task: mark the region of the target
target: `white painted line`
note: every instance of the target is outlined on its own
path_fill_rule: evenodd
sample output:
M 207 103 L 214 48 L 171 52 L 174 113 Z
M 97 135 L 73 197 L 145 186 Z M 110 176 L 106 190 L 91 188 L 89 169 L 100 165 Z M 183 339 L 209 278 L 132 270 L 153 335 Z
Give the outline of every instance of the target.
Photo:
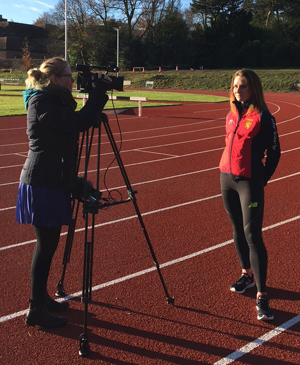
M 160 269 L 161 268 L 167 267 L 196 257 L 215 250 L 226 246 L 233 243 L 233 239 L 231 239 L 221 243 L 201 250 L 185 256 L 175 259 L 159 265 Z M 92 291 L 96 291 L 109 286 L 118 284 L 125 281 L 144 275 L 156 270 L 155 266 L 143 270 L 120 278 L 111 280 L 111 281 L 97 285 L 92 287 Z M 269 230 L 300 219 L 300 215 L 277 223 L 264 228 L 263 227 L 263 231 Z M 0 318 L 0 323 L 20 316 L 27 312 L 25 310 L 1 317 Z M 81 295 L 82 291 L 71 294 L 68 298 L 77 297 Z M 107 223 L 97 225 L 94 227 L 98 227 L 104 225 L 110 224 L 113 222 L 105 222 Z M 35 240 L 22 243 L 26 244 L 34 242 Z M 137 216 L 133 216 L 123 220 L 131 219 Z M 76 232 L 84 230 L 84 228 L 76 230 Z M 117 220 L 114 222 L 118 222 L 122 220 Z M 152 214 L 152 212 L 148 212 L 148 214 Z
M 0 211 L 0 212 L 14 209 L 16 208 L 16 206 L 12 206 L 12 207 L 1 208 Z
M 262 336 L 249 343 L 243 347 L 232 353 L 226 357 L 221 359 L 213 364 L 214 365 L 226 365 L 231 363 L 236 360 L 237 360 L 244 355 L 249 353 L 256 348 L 262 345 L 278 335 L 279 335 L 291 327 L 300 322 L 300 315 L 297 315 L 288 321 L 284 323 L 276 328 L 268 332 Z
M 25 164 L 21 163 L 23 164 L 14 165 L 6 166 L 0 166 L 0 169 L 14 168 L 18 167 L 18 168 L 23 166 Z

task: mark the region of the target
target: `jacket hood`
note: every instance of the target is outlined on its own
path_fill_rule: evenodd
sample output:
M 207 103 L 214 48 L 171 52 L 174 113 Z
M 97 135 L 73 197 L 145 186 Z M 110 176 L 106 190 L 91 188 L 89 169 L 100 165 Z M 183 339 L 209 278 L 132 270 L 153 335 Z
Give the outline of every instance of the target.
M 23 97 L 26 111 L 28 108 L 28 103 L 30 99 L 34 96 L 38 94 L 44 93 L 44 91 L 30 88 L 24 91 L 23 92 Z

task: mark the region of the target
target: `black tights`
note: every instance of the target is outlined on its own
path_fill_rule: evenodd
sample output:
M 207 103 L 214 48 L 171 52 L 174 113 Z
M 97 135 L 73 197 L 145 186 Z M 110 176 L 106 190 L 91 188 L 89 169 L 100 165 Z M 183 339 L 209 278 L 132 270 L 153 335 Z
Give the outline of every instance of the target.
M 31 299 L 38 304 L 44 304 L 46 299 L 47 287 L 47 283 L 52 259 L 57 248 L 60 236 L 61 227 L 50 227 L 34 226 L 35 233 L 37 240 L 33 255 L 31 267 Z
M 233 228 L 233 235 L 235 247 L 237 252 L 242 269 L 249 269 L 252 267 L 256 282 L 258 292 L 266 292 L 267 265 L 268 261 L 267 253 L 262 236 L 262 226 L 264 210 L 264 186 L 263 179 L 251 179 L 235 178 L 228 174 L 221 173 L 221 190 L 224 205 L 232 224 Z

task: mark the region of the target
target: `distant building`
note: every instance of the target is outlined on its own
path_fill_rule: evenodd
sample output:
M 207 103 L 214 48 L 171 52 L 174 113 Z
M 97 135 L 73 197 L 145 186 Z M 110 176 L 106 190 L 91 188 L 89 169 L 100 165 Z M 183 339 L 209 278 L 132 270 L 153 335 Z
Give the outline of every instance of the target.
M 28 40 L 28 43 L 31 56 L 32 59 L 42 59 L 48 56 L 47 50 L 48 32 L 46 29 L 37 26 L 25 24 L 20 23 L 10 22 L 5 19 L 0 14 L 0 59 L 21 59 L 23 55 L 22 49 L 26 40 Z

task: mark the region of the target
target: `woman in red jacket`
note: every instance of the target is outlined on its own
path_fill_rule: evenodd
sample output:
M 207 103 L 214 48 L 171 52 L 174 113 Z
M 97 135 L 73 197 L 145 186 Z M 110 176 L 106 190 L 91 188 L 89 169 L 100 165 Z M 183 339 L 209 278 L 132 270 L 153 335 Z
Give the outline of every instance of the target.
M 262 226 L 264 210 L 264 188 L 274 172 L 280 159 L 280 147 L 275 120 L 268 110 L 264 98 L 261 82 L 256 73 L 248 69 L 243 69 L 238 71 L 233 75 L 230 92 L 230 105 L 231 109 L 226 118 L 226 145 L 219 165 L 221 173 L 220 179 L 223 202 L 233 227 L 233 234 L 235 246 L 242 270 L 242 276 L 231 286 L 230 290 L 239 293 L 244 293 L 246 289 L 253 287 L 256 282 L 257 290 L 256 308 L 258 320 L 272 320 L 274 316 L 270 308 L 266 291 L 266 283 L 268 258 L 262 235 Z

